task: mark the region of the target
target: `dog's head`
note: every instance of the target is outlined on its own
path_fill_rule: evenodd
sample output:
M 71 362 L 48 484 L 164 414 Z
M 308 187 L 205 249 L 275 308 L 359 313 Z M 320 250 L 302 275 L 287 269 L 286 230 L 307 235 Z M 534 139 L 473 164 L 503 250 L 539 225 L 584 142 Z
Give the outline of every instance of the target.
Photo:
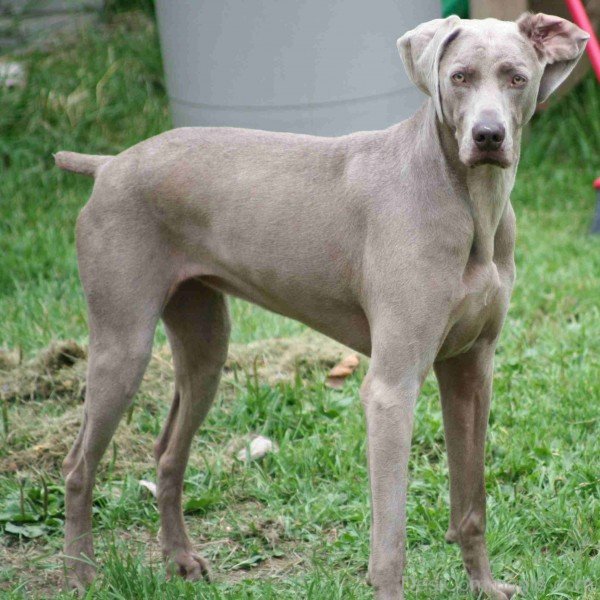
M 569 75 L 584 51 L 589 35 L 571 22 L 553 16 L 526 13 L 515 22 L 507 22 L 494 19 L 476 20 L 462 20 L 456 16 L 430 21 L 408 32 L 397 41 L 398 48 L 409 77 L 418 87 L 432 98 L 438 118 L 453 131 L 458 144 L 460 161 L 470 167 L 491 163 L 505 169 L 514 163 L 518 150 L 515 146 L 518 132 L 533 114 L 537 103 L 545 100 Z

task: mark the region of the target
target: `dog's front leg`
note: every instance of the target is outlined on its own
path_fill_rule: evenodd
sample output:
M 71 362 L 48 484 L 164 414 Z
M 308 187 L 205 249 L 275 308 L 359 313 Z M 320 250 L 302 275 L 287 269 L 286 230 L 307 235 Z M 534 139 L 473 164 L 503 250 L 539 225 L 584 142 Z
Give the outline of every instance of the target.
M 473 590 L 496 600 L 505 600 L 512 597 L 518 588 L 494 580 L 491 572 L 485 538 L 486 512 L 486 498 L 484 474 L 484 451 L 492 388 L 494 343 L 482 340 L 467 353 L 436 364 L 435 371 L 440 385 L 450 476 L 451 516 L 449 529 L 445 539 L 450 542 L 457 542 L 460 546 L 464 563 L 470 578 Z
M 389 370 L 381 367 L 375 356 L 361 389 L 361 396 L 366 415 L 368 438 L 368 456 L 371 493 L 371 553 L 369 565 L 369 581 L 374 587 L 376 600 L 399 600 L 404 598 L 402 581 L 405 562 L 406 514 L 406 499 L 409 457 L 413 424 L 413 413 L 422 379 L 419 375 L 397 375 L 397 366 Z

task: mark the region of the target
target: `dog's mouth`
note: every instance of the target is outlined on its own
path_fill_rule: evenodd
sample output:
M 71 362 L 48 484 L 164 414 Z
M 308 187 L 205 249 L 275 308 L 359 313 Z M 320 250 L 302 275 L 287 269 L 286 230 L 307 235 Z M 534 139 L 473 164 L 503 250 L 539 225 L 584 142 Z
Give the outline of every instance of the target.
M 511 162 L 503 151 L 499 150 L 500 151 L 478 152 L 474 152 L 465 163 L 467 167 L 473 168 L 485 165 L 492 165 L 500 168 L 505 169 L 511 166 Z

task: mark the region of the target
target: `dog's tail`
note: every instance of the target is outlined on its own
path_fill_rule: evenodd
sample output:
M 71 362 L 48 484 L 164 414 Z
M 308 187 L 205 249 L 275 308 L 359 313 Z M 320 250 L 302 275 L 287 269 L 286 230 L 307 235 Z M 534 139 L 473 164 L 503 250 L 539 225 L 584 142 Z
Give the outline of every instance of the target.
M 103 165 L 112 160 L 113 156 L 103 155 L 91 155 L 65 151 L 58 151 L 54 156 L 56 166 L 64 170 L 85 175 L 94 177 L 99 169 Z

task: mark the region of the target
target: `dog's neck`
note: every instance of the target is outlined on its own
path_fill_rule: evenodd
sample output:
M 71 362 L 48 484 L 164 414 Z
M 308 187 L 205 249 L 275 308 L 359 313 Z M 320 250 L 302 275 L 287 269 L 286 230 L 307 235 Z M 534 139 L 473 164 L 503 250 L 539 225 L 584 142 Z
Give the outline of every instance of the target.
M 506 209 L 514 183 L 519 156 L 520 132 L 515 137 L 515 160 L 511 166 L 505 169 L 492 165 L 483 165 L 475 167 L 467 167 L 460 161 L 458 143 L 451 128 L 438 120 L 432 100 L 428 100 L 424 112 L 424 120 L 420 135 L 426 135 L 431 142 L 432 137 L 437 140 L 437 145 L 443 161 L 447 166 L 447 173 L 451 174 L 452 184 L 467 204 L 473 220 L 474 231 L 473 244 L 473 254 L 476 259 L 485 262 L 493 261 L 496 232 L 501 219 Z

